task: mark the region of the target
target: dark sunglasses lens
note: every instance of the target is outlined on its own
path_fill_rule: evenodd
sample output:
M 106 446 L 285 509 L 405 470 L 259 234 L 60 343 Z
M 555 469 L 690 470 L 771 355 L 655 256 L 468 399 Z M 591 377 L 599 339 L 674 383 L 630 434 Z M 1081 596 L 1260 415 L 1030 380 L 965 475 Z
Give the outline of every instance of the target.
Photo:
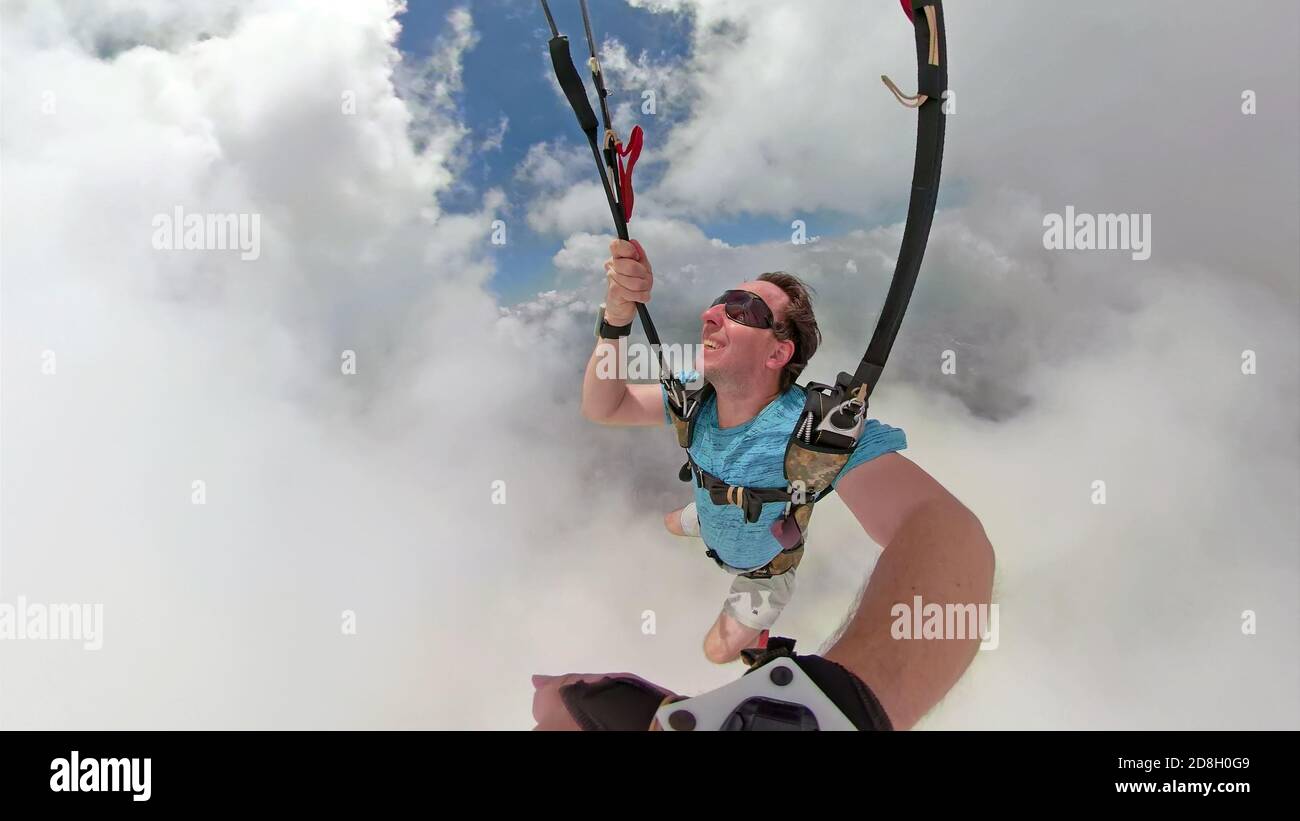
M 762 299 L 756 295 L 743 291 L 738 310 L 744 318 L 736 320 L 749 326 L 757 328 L 770 328 L 772 324 L 772 318 L 770 310 Z
M 726 292 L 714 301 L 713 305 L 723 304 L 728 318 L 742 325 L 759 328 L 771 328 L 771 319 L 770 312 L 765 303 L 756 295 L 745 291 L 733 290 Z
M 727 316 L 735 321 L 739 321 L 738 317 L 743 316 L 745 302 L 747 301 L 743 292 L 735 291 L 727 291 L 713 301 L 712 306 L 723 304 Z

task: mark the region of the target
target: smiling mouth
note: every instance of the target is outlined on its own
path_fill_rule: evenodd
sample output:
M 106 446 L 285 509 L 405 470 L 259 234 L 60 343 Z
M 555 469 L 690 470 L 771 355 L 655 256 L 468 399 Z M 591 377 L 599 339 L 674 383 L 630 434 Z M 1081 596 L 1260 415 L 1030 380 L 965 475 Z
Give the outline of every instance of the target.
M 716 341 L 715 340 L 703 340 L 703 347 L 708 350 L 720 350 L 723 346 L 718 345 Z

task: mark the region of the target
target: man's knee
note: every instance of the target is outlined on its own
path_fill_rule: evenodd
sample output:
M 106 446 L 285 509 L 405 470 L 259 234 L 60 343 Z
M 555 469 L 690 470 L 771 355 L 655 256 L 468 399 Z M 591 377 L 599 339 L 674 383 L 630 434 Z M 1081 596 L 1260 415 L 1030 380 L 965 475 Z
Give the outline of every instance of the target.
M 675 535 L 690 537 L 700 537 L 700 527 L 697 509 L 695 503 L 691 502 L 681 509 L 669 513 L 665 515 L 664 523 L 667 530 Z
M 761 631 L 744 624 L 723 612 L 705 637 L 703 648 L 704 654 L 708 660 L 716 664 L 725 664 L 738 659 L 742 650 L 757 645 Z
M 665 513 L 664 522 L 665 528 L 672 534 L 680 536 L 685 535 L 681 527 L 681 509 Z
M 719 631 L 715 628 L 706 635 L 703 646 L 704 655 L 711 662 L 717 664 L 729 663 L 739 657 L 741 647 L 733 648 L 729 646 L 727 641 L 720 636 Z

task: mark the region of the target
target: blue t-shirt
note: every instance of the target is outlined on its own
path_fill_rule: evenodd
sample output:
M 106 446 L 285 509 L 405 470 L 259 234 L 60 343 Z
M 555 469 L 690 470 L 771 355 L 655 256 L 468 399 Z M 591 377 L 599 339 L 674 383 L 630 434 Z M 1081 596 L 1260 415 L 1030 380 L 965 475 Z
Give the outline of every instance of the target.
M 784 457 L 789 437 L 805 404 L 803 388 L 792 386 L 749 421 L 736 427 L 719 429 L 716 396 L 711 397 L 700 409 L 690 450 L 691 457 L 700 467 L 732 485 L 754 487 L 785 487 Z M 760 519 L 752 524 L 746 523 L 743 511 L 735 505 L 714 505 L 706 489 L 693 485 L 702 537 L 727 565 L 740 569 L 752 569 L 763 566 L 781 551 L 782 547 L 769 530 L 784 511 L 785 503 L 771 502 L 764 504 Z M 834 481 L 834 486 L 850 470 L 880 455 L 905 449 L 907 445 L 904 431 L 869 418 L 854 452 Z M 670 426 L 672 419 L 664 392 L 665 413 Z

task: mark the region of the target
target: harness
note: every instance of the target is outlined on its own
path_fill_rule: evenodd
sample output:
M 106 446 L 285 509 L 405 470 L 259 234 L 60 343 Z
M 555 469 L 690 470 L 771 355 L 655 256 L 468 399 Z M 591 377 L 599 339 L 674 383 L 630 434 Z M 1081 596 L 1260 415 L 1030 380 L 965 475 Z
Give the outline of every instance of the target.
M 701 467 L 691 456 L 689 450 L 701 409 L 715 393 L 712 386 L 706 383 L 700 388 L 688 392 L 686 416 L 681 414 L 669 399 L 679 444 L 684 450 L 687 460 L 679 472 L 679 478 L 705 490 L 714 505 L 734 505 L 742 511 L 748 524 L 758 522 L 765 504 L 775 502 L 785 503 L 786 510 L 771 527 L 771 532 L 783 549 L 764 566 L 738 574 L 751 578 L 769 578 L 795 569 L 803 557 L 804 539 L 813 504 L 831 492 L 830 481 L 838 472 L 838 468 L 828 477 L 823 488 L 809 493 L 807 483 L 801 484 L 798 476 L 791 478 L 789 445 L 786 454 L 785 471 L 787 485 L 779 487 L 753 487 L 732 485 Z M 706 550 L 706 555 L 722 567 L 727 567 L 712 548 Z M 852 452 L 851 448 L 844 458 L 845 464 Z
M 918 112 L 915 161 L 906 223 L 894 274 L 870 343 L 854 373 L 840 372 L 832 386 L 811 382 L 804 386 L 805 405 L 789 438 L 784 457 L 785 488 L 735 487 L 702 469 L 688 454 L 701 408 L 714 393 L 711 385 L 689 390 L 665 365 L 659 341 L 644 305 L 637 303 L 638 313 L 650 343 L 660 352 L 660 379 L 666 394 L 679 444 L 688 457 L 678 477 L 706 489 L 713 504 L 738 506 L 750 524 L 758 522 L 764 502 L 784 502 L 787 508 L 771 529 L 783 550 L 765 566 L 742 574 L 756 579 L 787 573 L 799 565 L 814 504 L 833 492 L 832 482 L 852 457 L 865 424 L 869 398 L 879 380 L 905 314 L 921 266 L 937 201 L 945 130 L 944 94 L 947 89 L 947 45 L 941 0 L 899 0 L 914 27 L 918 76 L 918 94 L 905 96 L 887 75 L 880 78 L 901 104 Z M 559 34 L 545 0 L 541 1 L 553 34 L 550 49 L 556 75 L 591 145 L 619 237 L 627 240 L 627 220 L 631 215 L 630 167 L 621 175 L 619 156 L 626 153 L 610 125 L 605 88 L 596 53 L 586 0 L 580 0 L 591 57 L 589 62 L 606 129 L 603 162 L 596 134 L 597 122 L 569 53 L 567 39 Z M 632 143 L 640 149 L 640 128 L 633 132 Z M 722 565 L 715 551 L 706 554 Z
M 872 339 L 854 374 L 840 372 L 833 386 L 810 382 L 804 389 L 806 403 L 789 438 L 784 459 L 785 488 L 753 488 L 732 486 L 700 468 L 688 454 L 699 412 L 714 390 L 707 384 L 697 390 L 673 392 L 665 383 L 679 444 L 688 455 L 679 477 L 706 489 L 713 504 L 734 504 L 743 510 L 749 523 L 757 522 L 764 502 L 786 502 L 786 510 L 771 529 L 783 549 L 768 565 L 745 575 L 767 578 L 796 568 L 801 557 L 814 504 L 834 492 L 831 484 L 852 456 L 865 424 L 869 398 L 882 373 L 902 321 L 919 272 L 937 202 L 945 127 L 943 95 L 947 88 L 947 50 L 941 0 L 901 0 L 915 30 L 918 70 L 918 95 L 904 96 L 887 76 L 881 79 L 903 105 L 918 110 L 917 146 L 907 220 L 893 278 Z

